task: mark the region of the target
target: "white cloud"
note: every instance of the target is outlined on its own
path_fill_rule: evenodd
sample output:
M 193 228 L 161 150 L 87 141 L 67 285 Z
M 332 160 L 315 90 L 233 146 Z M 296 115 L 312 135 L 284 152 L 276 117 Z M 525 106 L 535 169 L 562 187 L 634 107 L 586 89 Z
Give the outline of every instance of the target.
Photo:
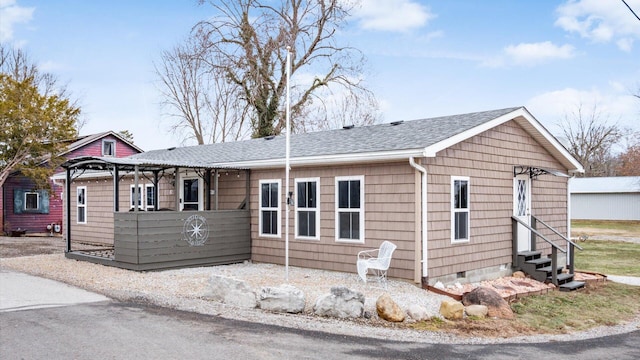
M 605 43 L 615 41 L 619 48 L 624 51 L 630 51 L 633 39 L 640 39 L 640 22 L 621 1 L 616 2 L 597 0 L 571 0 L 560 6 L 556 10 L 558 17 L 555 24 L 566 31 L 577 33 L 581 36 L 595 42 Z M 626 0 L 630 7 L 637 11 L 640 7 L 640 0 Z
M 23 7 L 17 5 L 15 0 L 0 0 L 0 41 L 2 42 L 12 40 L 13 36 L 13 29 L 15 24 L 20 23 L 25 23 L 31 20 L 35 8 Z
M 354 16 L 358 21 L 361 28 L 372 30 L 402 32 L 417 28 L 424 26 L 427 22 L 435 17 L 428 7 L 422 5 L 411 0 L 363 0 L 361 6 L 354 10 Z
M 487 58 L 482 61 L 481 65 L 489 67 L 501 67 L 510 64 L 524 66 L 532 66 L 558 59 L 569 59 L 575 57 L 575 50 L 573 46 L 567 44 L 560 46 L 554 44 L 548 41 L 537 43 L 521 43 L 517 45 L 510 45 L 506 47 L 501 55 Z

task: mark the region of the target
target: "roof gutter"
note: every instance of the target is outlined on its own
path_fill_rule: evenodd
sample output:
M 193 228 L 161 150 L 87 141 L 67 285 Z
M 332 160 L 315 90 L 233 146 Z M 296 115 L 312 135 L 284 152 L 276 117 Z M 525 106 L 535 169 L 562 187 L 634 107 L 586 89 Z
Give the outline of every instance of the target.
M 422 245 L 422 254 L 421 258 L 422 268 L 422 285 L 428 285 L 428 246 L 427 239 L 428 241 L 427 230 L 427 172 L 424 167 L 416 163 L 414 158 L 412 155 L 409 159 L 409 164 L 421 173 L 421 223 Z

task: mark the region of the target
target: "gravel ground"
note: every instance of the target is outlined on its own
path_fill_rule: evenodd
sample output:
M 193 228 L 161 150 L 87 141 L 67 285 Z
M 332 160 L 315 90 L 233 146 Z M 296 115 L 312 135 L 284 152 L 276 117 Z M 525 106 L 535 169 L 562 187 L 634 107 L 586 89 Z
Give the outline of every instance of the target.
M 498 343 L 564 341 L 597 337 L 627 332 L 640 329 L 640 318 L 622 325 L 610 327 L 599 327 L 583 332 L 564 335 L 540 335 L 505 338 L 479 338 L 463 337 L 441 332 L 418 331 L 398 327 L 380 320 L 376 322 L 375 300 L 385 291 L 375 283 L 366 284 L 359 282 L 356 274 L 324 271 L 289 267 L 289 284 L 297 287 L 305 293 L 307 301 L 306 313 L 297 315 L 272 313 L 256 309 L 243 309 L 206 300 L 202 296 L 207 293 L 208 278 L 214 274 L 222 275 L 244 280 L 257 292 L 263 286 L 276 286 L 285 283 L 285 268 L 279 265 L 246 263 L 230 265 L 147 272 L 136 272 L 79 261 L 66 259 L 63 254 L 0 258 L 0 267 L 36 275 L 64 282 L 120 300 L 140 302 L 187 311 L 246 321 L 278 325 L 298 329 L 313 330 L 345 335 L 369 337 L 401 341 L 436 343 L 460 343 L 483 344 Z M 330 288 L 336 285 L 344 285 L 365 295 L 365 310 L 372 314 L 373 320 L 344 320 L 325 318 L 311 315 L 311 310 L 316 298 L 329 292 Z M 399 305 L 404 308 L 411 304 L 419 304 L 426 307 L 432 314 L 437 314 L 441 300 L 447 297 L 423 290 L 408 282 L 389 280 L 386 290 Z

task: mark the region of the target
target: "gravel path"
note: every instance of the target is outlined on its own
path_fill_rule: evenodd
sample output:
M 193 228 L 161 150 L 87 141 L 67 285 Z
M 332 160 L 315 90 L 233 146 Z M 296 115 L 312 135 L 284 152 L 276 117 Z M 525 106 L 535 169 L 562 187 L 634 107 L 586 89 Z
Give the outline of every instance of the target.
M 15 270 L 64 282 L 120 300 L 143 302 L 159 306 L 247 321 L 278 325 L 298 329 L 313 330 L 345 335 L 362 336 L 401 341 L 436 343 L 470 343 L 475 344 L 560 341 L 590 338 L 633 331 L 640 328 L 640 317 L 623 325 L 595 328 L 584 332 L 564 335 L 541 335 L 505 338 L 468 338 L 441 332 L 418 331 L 398 328 L 389 323 L 385 326 L 374 326 L 358 320 L 351 321 L 319 317 L 310 314 L 316 298 L 329 292 L 332 286 L 343 285 L 353 290 L 362 292 L 365 296 L 365 309 L 376 318 L 375 301 L 385 290 L 374 284 L 363 284 L 355 274 L 289 267 L 289 283 L 305 292 L 307 301 L 305 313 L 296 315 L 271 313 L 256 309 L 243 309 L 206 300 L 202 296 L 207 293 L 208 280 L 211 275 L 216 274 L 244 280 L 257 292 L 263 286 L 277 286 L 286 282 L 284 267 L 276 265 L 247 263 L 221 266 L 193 268 L 148 272 L 137 272 L 85 262 L 66 259 L 63 254 L 52 254 L 0 259 L 0 267 Z M 408 282 L 389 280 L 387 290 L 393 299 L 405 310 L 410 303 L 424 306 L 433 314 L 437 314 L 441 301 L 447 297 L 423 290 Z

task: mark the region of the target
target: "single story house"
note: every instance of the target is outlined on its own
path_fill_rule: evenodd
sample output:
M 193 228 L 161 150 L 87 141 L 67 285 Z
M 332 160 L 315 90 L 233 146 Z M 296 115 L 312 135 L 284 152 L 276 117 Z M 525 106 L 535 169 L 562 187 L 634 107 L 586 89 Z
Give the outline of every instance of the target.
M 223 263 L 247 260 L 355 273 L 357 252 L 376 248 L 386 239 L 397 245 L 388 275 L 427 285 L 481 280 L 511 273 L 516 251 L 535 249 L 548 252 L 551 246 L 524 226 L 535 217 L 569 238 L 569 174 L 584 172 L 582 166 L 523 106 L 475 113 L 357 127 L 290 135 L 290 191 L 287 195 L 285 136 L 150 151 L 121 159 L 94 157 L 73 158 L 63 165 L 67 172 L 56 175 L 67 182 L 67 238 L 101 237 L 114 244 L 113 253 L 104 259 L 68 248 L 65 256 L 136 269 Z M 554 236 L 553 230 L 539 228 L 538 233 Z M 287 242 L 285 226 L 288 220 L 290 237 Z
M 38 188 L 31 179 L 16 171 L 10 175 L 1 188 L 0 211 L 0 233 L 19 229 L 31 233 L 46 233 L 60 235 L 63 230 L 63 204 L 62 197 L 63 187 L 61 182 L 51 181 L 50 190 Z M 79 136 L 67 142 L 65 150 L 59 155 L 68 159 L 83 156 L 126 157 L 143 151 L 116 132 L 107 131 L 99 133 Z
M 571 219 L 590 220 L 631 220 L 640 221 L 640 176 L 627 176 L 625 177 L 603 177 L 575 178 L 570 180 L 571 206 Z

